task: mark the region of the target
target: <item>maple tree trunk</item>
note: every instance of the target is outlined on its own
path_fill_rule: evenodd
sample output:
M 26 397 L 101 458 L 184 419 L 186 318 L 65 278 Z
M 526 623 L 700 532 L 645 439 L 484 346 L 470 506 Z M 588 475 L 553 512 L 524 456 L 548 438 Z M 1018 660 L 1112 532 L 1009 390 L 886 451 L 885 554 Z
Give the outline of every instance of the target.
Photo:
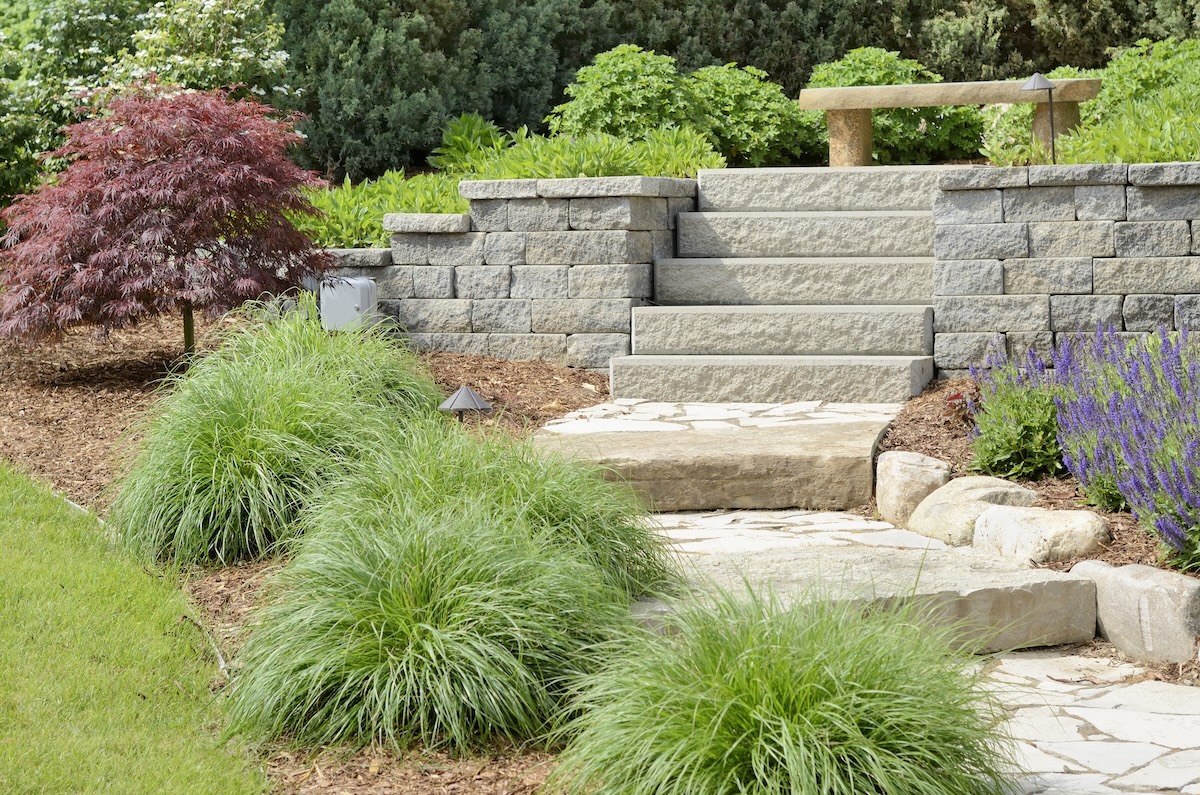
M 195 339 L 193 309 L 192 304 L 188 301 L 184 301 L 182 309 L 185 356 L 189 356 L 195 352 Z

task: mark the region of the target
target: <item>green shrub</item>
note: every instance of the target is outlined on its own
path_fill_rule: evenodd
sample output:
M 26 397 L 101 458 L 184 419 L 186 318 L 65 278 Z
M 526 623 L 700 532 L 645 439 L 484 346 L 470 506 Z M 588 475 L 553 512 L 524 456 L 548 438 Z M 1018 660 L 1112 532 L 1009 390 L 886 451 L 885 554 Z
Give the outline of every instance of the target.
M 802 124 L 800 111 L 795 101 L 785 95 L 781 86 L 768 80 L 767 73 L 753 67 L 738 68 L 735 64 L 702 68 L 686 77 L 684 82 L 699 111 L 706 115 L 703 128 L 730 165 L 755 167 L 788 163 L 819 147 L 818 139 L 804 140 L 803 134 L 812 129 Z
M 881 163 L 927 163 L 938 160 L 971 156 L 978 150 L 982 129 L 982 123 L 977 109 L 963 105 L 926 108 L 899 108 L 873 112 L 875 158 Z M 821 64 L 813 70 L 809 88 L 848 86 L 872 86 L 940 82 L 941 76 L 926 69 L 916 61 L 899 58 L 899 53 L 864 47 L 853 50 L 836 62 Z M 806 111 L 804 116 L 809 126 L 817 128 L 824 139 L 828 136 L 822 111 Z
M 501 739 L 520 744 L 539 739 L 562 720 L 568 684 L 594 666 L 594 645 L 609 638 L 629 620 L 627 597 L 610 586 L 593 566 L 540 545 L 508 516 L 500 516 L 461 497 L 444 510 L 423 511 L 401 501 L 391 510 L 334 497 L 318 506 L 295 556 L 275 581 L 275 598 L 257 620 L 241 653 L 241 669 L 231 688 L 229 730 L 264 738 L 284 737 L 304 746 L 379 742 L 400 750 L 418 743 L 458 751 L 480 748 Z
M 987 369 L 973 373 L 979 388 L 979 405 L 974 414 L 975 426 L 972 435 L 973 458 L 971 468 L 997 477 L 1027 479 L 1061 475 L 1065 469 L 1057 436 L 1058 426 L 1053 383 L 1035 352 L 1029 351 L 1023 364 L 1001 353 L 992 353 L 987 360 Z
M 1200 160 L 1200 82 L 1163 88 L 1141 100 L 1130 100 L 1110 110 L 1104 120 L 1059 140 L 1057 148 L 1058 161 L 1062 163 L 1083 163 L 1192 162 Z
M 110 522 L 127 546 L 145 557 L 189 563 L 229 562 L 263 556 L 296 533 L 295 519 L 314 493 L 332 476 L 365 456 L 374 445 L 397 442 L 397 429 L 431 415 L 441 396 L 414 356 L 385 337 L 382 330 L 360 329 L 329 335 L 318 322 L 314 297 L 301 296 L 297 309 L 278 315 L 279 307 L 263 307 L 263 317 L 230 335 L 218 351 L 195 361 L 186 373 L 169 378 L 165 394 L 153 405 L 143 427 L 144 437 L 127 473 L 119 482 Z
M 994 80 L 1025 77 L 1037 70 L 1029 54 L 1036 49 L 1036 34 L 1022 9 L 1005 0 L 969 0 L 941 9 L 920 21 L 912 48 L 930 68 L 952 81 Z
M 461 175 L 469 174 L 481 160 L 498 153 L 512 144 L 513 140 L 492 122 L 475 113 L 468 113 L 451 120 L 443 131 L 440 146 L 436 148 L 428 159 L 429 165 L 448 174 Z
M 388 172 L 377 180 L 366 180 L 354 186 L 347 178 L 342 186 L 306 191 L 308 197 L 321 214 L 291 218 L 293 223 L 319 246 L 329 248 L 390 247 L 390 234 L 382 229 L 383 214 L 400 212 L 421 213 L 464 213 L 468 211 L 468 203 L 458 192 L 459 177 L 448 174 L 426 173 L 407 178 L 400 172 Z
M 1050 162 L 1050 154 L 1033 136 L 1032 126 L 1035 107 L 1035 103 L 1016 103 L 984 106 L 982 110 L 984 129 L 980 153 L 997 165 L 1007 166 Z M 1099 76 L 1103 74 L 1070 67 L 1060 67 L 1049 72 L 1046 76 L 1052 80 Z M 1081 124 L 1085 125 L 1094 119 L 1093 102 L 1082 102 L 1080 106 Z M 1064 139 L 1060 137 L 1055 145 L 1061 145 Z
M 950 629 L 931 629 L 913 608 L 873 611 L 849 603 L 809 602 L 785 610 L 776 599 L 723 595 L 671 617 L 666 632 L 644 631 L 624 647 L 615 649 L 601 671 L 584 682 L 570 741 L 548 783 L 550 791 L 675 795 L 849 793 L 998 793 L 1008 791 L 1003 772 L 1009 768 L 997 727 L 1004 711 L 979 684 L 978 668 L 968 653 L 952 650 Z

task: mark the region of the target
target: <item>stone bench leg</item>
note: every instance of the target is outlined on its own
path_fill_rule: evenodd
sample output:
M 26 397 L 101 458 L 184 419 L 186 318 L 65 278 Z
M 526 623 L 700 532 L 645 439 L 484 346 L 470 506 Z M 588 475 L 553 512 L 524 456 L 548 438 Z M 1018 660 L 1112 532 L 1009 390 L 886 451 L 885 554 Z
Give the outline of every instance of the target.
M 1080 122 L 1079 102 L 1066 102 L 1055 100 L 1054 105 L 1054 131 L 1056 136 L 1060 136 L 1079 126 Z M 1049 152 L 1051 139 L 1051 132 L 1049 103 L 1040 102 L 1035 105 L 1034 119 L 1032 127 L 1034 136 L 1045 149 Z
M 852 109 L 850 110 L 827 110 L 826 115 L 829 138 L 830 167 L 848 167 L 872 165 L 873 134 L 871 109 Z M 1056 125 L 1058 121 L 1056 113 Z

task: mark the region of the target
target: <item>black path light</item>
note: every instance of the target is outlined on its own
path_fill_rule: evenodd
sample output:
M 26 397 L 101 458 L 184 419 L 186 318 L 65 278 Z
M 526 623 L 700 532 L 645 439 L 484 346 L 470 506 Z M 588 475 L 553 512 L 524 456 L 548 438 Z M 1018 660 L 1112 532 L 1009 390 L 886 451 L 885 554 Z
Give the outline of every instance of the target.
M 438 407 L 440 411 L 457 413 L 460 422 L 464 421 L 464 412 L 471 411 L 487 413 L 492 411 L 492 406 L 480 395 L 469 387 L 464 385 L 457 390 L 445 401 Z
M 1054 85 L 1040 73 L 1035 73 L 1021 86 L 1020 91 L 1038 91 L 1045 90 L 1048 96 L 1049 110 L 1050 144 L 1052 163 L 1056 164 L 1055 132 L 1054 127 L 1054 112 L 1053 95 Z

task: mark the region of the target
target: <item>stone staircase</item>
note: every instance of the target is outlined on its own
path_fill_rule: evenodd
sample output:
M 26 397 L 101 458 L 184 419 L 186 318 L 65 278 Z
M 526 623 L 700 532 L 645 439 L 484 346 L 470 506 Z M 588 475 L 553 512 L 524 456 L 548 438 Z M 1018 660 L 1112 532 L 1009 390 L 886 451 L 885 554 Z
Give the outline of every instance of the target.
M 851 402 L 899 402 L 919 393 L 933 375 L 932 336 L 933 199 L 940 167 L 865 168 L 727 169 L 700 172 L 697 211 L 678 215 L 676 257 L 655 261 L 655 306 L 633 308 L 632 355 L 611 361 L 613 397 L 696 402 L 778 402 L 816 400 Z

